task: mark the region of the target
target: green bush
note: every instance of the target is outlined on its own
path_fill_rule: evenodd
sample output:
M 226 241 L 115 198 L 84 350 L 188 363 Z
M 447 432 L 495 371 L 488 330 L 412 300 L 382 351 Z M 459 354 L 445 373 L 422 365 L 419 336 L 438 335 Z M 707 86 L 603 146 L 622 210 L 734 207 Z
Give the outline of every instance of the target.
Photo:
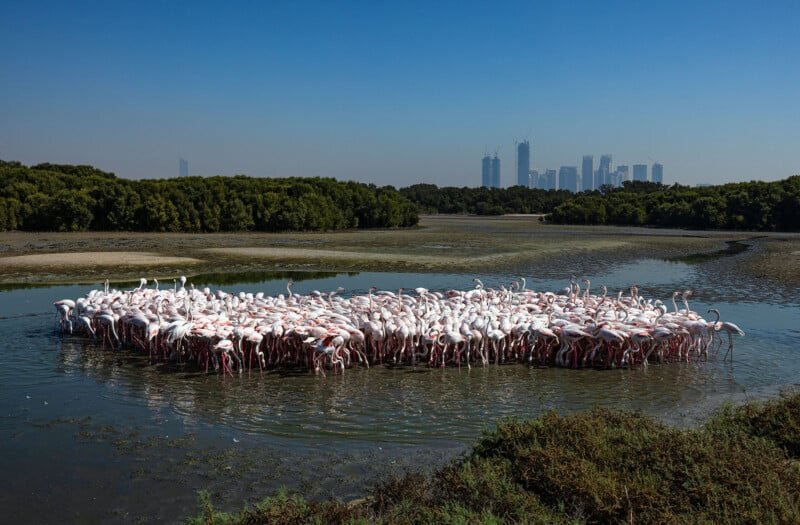
M 212 508 L 208 494 L 201 495 L 202 513 L 188 521 L 195 524 L 362 523 L 700 523 L 800 523 L 800 470 L 796 459 L 800 450 L 800 393 L 767 403 L 725 409 L 698 429 L 675 429 L 642 415 L 600 409 L 564 416 L 552 412 L 531 421 L 507 419 L 482 437 L 469 454 L 428 477 L 414 473 L 379 484 L 364 501 L 348 505 L 336 501 L 310 502 L 284 491 L 236 514 L 218 513 Z

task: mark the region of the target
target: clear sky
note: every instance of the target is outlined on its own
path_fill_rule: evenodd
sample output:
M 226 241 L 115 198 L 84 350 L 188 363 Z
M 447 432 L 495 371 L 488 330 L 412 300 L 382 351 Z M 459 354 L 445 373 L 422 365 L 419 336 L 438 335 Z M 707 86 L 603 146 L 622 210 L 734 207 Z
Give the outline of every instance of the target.
M 582 154 L 613 153 L 614 163 L 663 162 L 667 184 L 782 178 L 800 172 L 800 2 L 757 2 L 640 1 L 630 2 L 405 2 L 146 2 L 0 2 L 0 158 L 25 162 L 88 163 L 130 178 L 177 176 L 179 156 L 188 159 L 191 174 L 246 174 L 258 176 L 322 175 L 401 186 L 422 181 L 446 185 L 479 185 L 481 154 L 500 148 L 504 186 L 514 181 L 514 140 L 531 136 L 534 169 L 580 164 Z

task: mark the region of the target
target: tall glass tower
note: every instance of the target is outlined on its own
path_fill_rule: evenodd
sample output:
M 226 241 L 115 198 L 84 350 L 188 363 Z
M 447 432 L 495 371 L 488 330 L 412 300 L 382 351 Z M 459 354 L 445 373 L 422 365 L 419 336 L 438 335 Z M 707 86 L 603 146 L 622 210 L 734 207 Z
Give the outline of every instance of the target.
M 595 189 L 593 177 L 594 173 L 593 162 L 593 155 L 584 155 L 582 159 L 581 186 L 582 191 L 589 191 Z
M 501 188 L 500 169 L 500 160 L 496 153 L 491 162 L 491 187 L 496 188 Z
M 482 159 L 482 174 L 481 183 L 482 187 L 488 188 L 492 187 L 491 166 L 491 158 L 489 155 L 485 155 Z
M 647 170 L 647 164 L 634 164 L 632 168 L 633 168 L 633 181 L 648 181 Z
M 517 148 L 517 185 L 528 187 L 529 185 L 530 159 L 530 144 L 528 140 L 518 143 Z
M 595 189 L 599 189 L 603 185 L 610 183 L 611 166 L 612 162 L 612 158 L 611 154 L 601 155 L 600 163 L 597 176 L 595 177 L 594 186 Z
M 651 172 L 652 182 L 656 183 L 663 184 L 663 165 L 659 163 L 654 163 L 652 167 Z

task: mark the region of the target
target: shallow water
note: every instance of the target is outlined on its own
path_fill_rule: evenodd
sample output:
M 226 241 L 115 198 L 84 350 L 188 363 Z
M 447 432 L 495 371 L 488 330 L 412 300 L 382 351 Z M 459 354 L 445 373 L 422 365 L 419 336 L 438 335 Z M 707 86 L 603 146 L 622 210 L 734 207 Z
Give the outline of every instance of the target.
M 694 262 L 643 260 L 632 263 L 599 265 L 590 276 L 595 291 L 604 283 L 612 294 L 636 282 L 644 296 L 669 301 L 673 289 L 694 289 L 691 308 L 702 313 L 714 306 L 748 333 L 737 341 L 733 365 L 714 358 L 706 363 L 656 365 L 644 370 L 571 370 L 530 368 L 520 365 L 466 369 L 356 369 L 323 378 L 304 373 L 255 373 L 234 378 L 200 374 L 194 368 L 151 363 L 133 352 L 104 350 L 79 338 L 59 337 L 51 301 L 83 294 L 94 286 L 61 286 L 0 291 L 0 339 L 3 357 L 0 372 L 0 509 L 0 520 L 18 522 L 92 522 L 175 521 L 195 510 L 196 490 L 209 488 L 220 506 L 232 509 L 284 485 L 314 497 L 354 498 L 375 481 L 410 468 L 432 469 L 458 455 L 497 419 L 506 416 L 532 417 L 551 409 L 563 412 L 599 406 L 639 410 L 677 424 L 692 424 L 725 402 L 763 396 L 794 385 L 800 377 L 798 350 L 800 308 L 789 291 L 726 276 L 710 259 Z M 424 287 L 432 289 L 470 288 L 473 275 L 390 273 L 313 274 L 199 275 L 194 284 L 218 283 L 228 291 L 283 293 L 287 276 L 295 278 L 294 292 L 327 291 L 343 285 L 349 293 L 363 293 L 372 285 L 385 289 Z M 569 270 L 543 266 L 529 271 L 528 288 L 559 291 L 568 284 Z M 480 275 L 487 287 L 507 284 L 514 275 Z

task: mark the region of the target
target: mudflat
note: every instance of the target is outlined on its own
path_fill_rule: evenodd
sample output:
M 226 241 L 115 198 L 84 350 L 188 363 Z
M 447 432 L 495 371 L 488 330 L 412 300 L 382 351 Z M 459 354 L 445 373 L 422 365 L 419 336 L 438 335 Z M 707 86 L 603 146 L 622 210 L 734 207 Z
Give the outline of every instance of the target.
M 0 257 L 0 271 L 6 267 L 74 267 L 97 266 L 145 266 L 194 264 L 202 261 L 193 258 L 159 255 L 154 253 L 118 251 L 92 251 L 90 252 L 64 252 L 46 253 L 4 257 Z
M 536 274 L 539 261 L 546 260 L 564 269 L 565 274 L 589 272 L 601 265 L 640 258 L 676 258 L 725 250 L 726 242 L 737 241 L 745 243 L 751 248 L 735 257 L 737 270 L 788 283 L 800 283 L 800 275 L 792 269 L 799 267 L 800 234 L 769 234 L 746 232 L 693 231 L 627 227 L 543 225 L 538 216 L 514 216 L 493 217 L 455 216 L 423 216 L 417 228 L 386 230 L 354 230 L 314 233 L 258 233 L 254 232 L 211 234 L 113 232 L 54 233 L 50 232 L 0 232 L 0 283 L 96 282 L 100 279 L 125 280 L 142 276 L 163 278 L 204 273 L 299 270 L 351 271 L 472 272 L 518 272 L 522 275 Z

